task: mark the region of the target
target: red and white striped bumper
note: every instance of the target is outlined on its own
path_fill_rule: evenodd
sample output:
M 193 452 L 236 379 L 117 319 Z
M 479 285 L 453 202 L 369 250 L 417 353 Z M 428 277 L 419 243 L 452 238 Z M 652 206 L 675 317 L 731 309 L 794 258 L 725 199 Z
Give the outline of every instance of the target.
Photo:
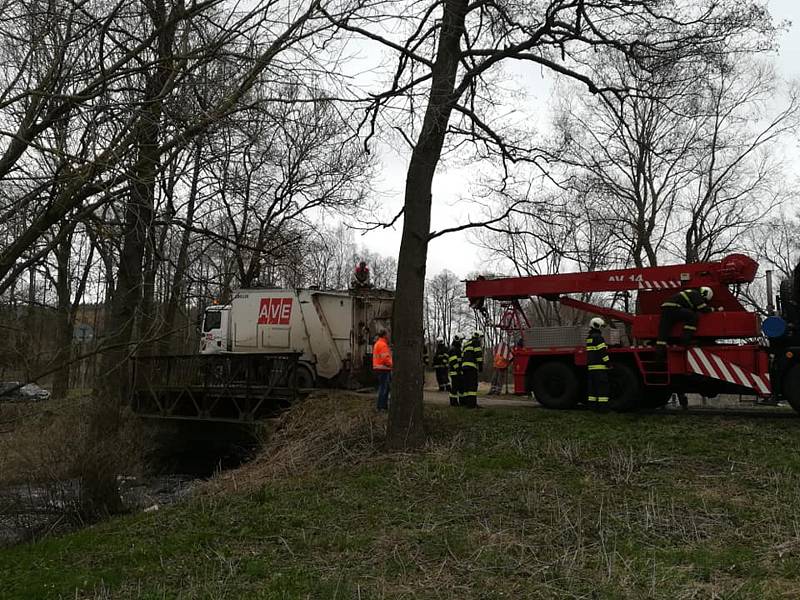
M 759 396 L 769 396 L 771 392 L 769 377 L 767 373 L 761 375 L 747 371 L 736 364 L 726 360 L 715 354 L 701 348 L 692 347 L 687 352 L 687 362 L 690 371 L 696 374 L 752 389 Z

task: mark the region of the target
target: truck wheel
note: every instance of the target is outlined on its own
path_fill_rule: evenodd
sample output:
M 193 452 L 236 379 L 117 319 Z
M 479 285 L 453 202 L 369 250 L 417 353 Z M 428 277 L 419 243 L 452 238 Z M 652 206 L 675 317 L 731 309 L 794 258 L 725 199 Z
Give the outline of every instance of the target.
M 672 395 L 672 391 L 663 387 L 654 387 L 645 387 L 639 402 L 639 406 L 643 408 L 647 408 L 651 409 L 656 408 L 660 408 L 666 405 Z
M 548 408 L 559 409 L 566 409 L 573 408 L 576 404 L 578 399 L 579 385 L 576 372 L 572 367 L 562 362 L 554 361 L 544 363 L 537 367 L 533 374 L 532 383 L 534 397 L 539 403 Z
M 795 411 L 800 412 L 800 364 L 794 364 L 786 373 L 783 383 L 783 396 L 790 404 Z
M 306 389 L 315 387 L 316 381 L 313 372 L 307 365 L 299 364 L 296 368 L 294 379 L 296 386 L 300 389 Z
M 609 407 L 616 411 L 625 411 L 630 410 L 638 406 L 642 397 L 642 384 L 638 372 L 628 365 L 624 363 L 615 363 L 610 373 L 610 392 Z

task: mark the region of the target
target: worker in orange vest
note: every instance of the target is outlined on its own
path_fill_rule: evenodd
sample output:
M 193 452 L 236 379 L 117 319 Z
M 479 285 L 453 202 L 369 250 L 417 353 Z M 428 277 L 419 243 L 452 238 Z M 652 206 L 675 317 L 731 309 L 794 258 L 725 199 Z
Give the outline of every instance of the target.
M 506 345 L 502 344 L 496 348 L 493 365 L 494 367 L 494 371 L 491 382 L 490 394 L 500 394 L 502 386 L 501 379 L 504 381 L 507 374 L 507 370 L 511 362 L 506 353 L 505 346 Z
M 378 387 L 377 410 L 388 410 L 389 395 L 391 379 L 391 373 L 393 364 L 391 351 L 388 344 L 387 333 L 385 329 L 381 329 L 378 333 L 378 338 L 373 347 L 373 353 L 372 357 L 373 371 L 377 374 L 379 386 Z

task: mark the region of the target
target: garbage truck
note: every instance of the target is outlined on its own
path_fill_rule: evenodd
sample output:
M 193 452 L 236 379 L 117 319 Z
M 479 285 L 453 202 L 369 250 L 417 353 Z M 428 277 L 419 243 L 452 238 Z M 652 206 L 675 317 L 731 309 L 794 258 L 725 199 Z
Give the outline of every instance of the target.
M 204 313 L 201 331 L 200 354 L 281 354 L 289 352 L 300 353 L 296 370 L 296 382 L 299 388 L 310 388 L 322 383 L 343 387 L 355 387 L 371 382 L 371 350 L 375 336 L 380 329 L 390 330 L 394 292 L 368 287 L 361 287 L 349 290 L 333 291 L 314 289 L 277 289 L 271 288 L 243 289 L 234 293 L 230 304 L 209 306 Z

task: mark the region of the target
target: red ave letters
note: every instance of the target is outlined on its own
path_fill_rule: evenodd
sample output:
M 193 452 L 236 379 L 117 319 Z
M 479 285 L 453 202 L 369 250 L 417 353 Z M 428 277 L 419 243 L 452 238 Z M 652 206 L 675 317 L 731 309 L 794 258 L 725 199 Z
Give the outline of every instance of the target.
M 292 298 L 261 298 L 259 314 L 257 324 L 289 325 L 291 316 L 292 306 Z

